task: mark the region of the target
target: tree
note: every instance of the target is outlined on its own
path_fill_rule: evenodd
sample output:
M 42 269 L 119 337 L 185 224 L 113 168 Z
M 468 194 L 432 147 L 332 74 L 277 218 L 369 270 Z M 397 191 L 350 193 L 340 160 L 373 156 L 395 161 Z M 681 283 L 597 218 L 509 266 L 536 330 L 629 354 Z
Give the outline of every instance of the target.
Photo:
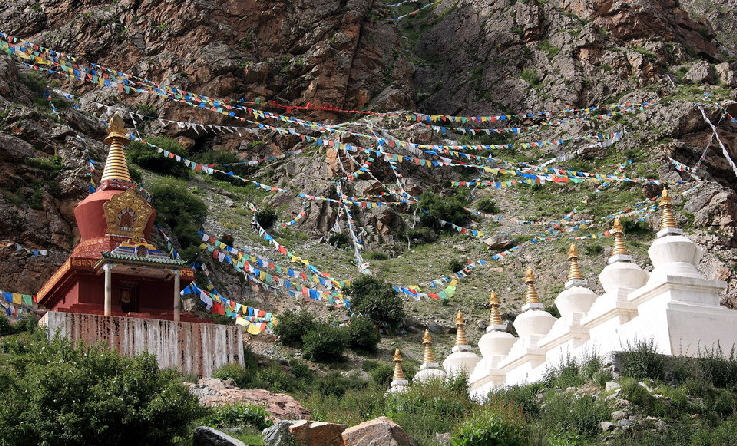
M 176 372 L 159 370 L 155 357 L 149 354 L 126 358 L 103 346 L 84 347 L 61 338 L 47 340 L 43 333 L 38 332 L 22 339 L 7 340 L 3 345 L 7 355 L 0 356 L 0 392 L 3 396 L 3 402 L 0 406 L 0 444 L 11 445 L 45 444 L 50 446 L 99 444 L 112 445 L 166 445 L 188 434 L 189 423 L 205 414 L 196 397 L 189 393 Z
M 390 284 L 379 280 L 371 276 L 365 275 L 354 281 L 351 287 L 347 291 L 351 297 L 351 306 L 354 311 L 369 318 L 377 325 L 384 324 L 395 327 L 401 323 L 405 316 L 402 300 L 394 290 Z

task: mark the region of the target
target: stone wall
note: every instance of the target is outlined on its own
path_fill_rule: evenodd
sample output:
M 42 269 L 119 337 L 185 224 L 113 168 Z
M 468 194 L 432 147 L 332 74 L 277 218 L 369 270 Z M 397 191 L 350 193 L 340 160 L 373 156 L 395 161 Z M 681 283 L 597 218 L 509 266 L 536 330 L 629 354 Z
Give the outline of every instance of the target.
M 50 336 L 59 335 L 75 341 L 81 340 L 89 344 L 100 342 L 105 342 L 123 355 L 132 356 L 146 351 L 155 355 L 161 369 L 173 368 L 187 374 L 209 377 L 219 368 L 228 363 L 243 363 L 243 335 L 240 327 L 215 324 L 178 322 L 156 319 L 147 319 L 113 316 L 106 316 L 48 311 L 40 323 L 48 328 Z

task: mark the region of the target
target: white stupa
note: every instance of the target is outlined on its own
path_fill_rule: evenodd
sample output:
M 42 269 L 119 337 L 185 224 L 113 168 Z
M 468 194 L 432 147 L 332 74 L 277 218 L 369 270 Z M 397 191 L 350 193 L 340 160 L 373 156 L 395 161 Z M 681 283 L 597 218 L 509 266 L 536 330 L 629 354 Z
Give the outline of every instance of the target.
M 426 329 L 423 337 L 423 348 L 424 352 L 423 363 L 420 367 L 420 370 L 415 374 L 414 379 L 420 382 L 426 382 L 435 379 L 445 379 L 446 375 L 445 371 L 440 366 L 438 362 L 436 362 L 432 348 L 432 340 L 429 331 Z
M 452 353 L 443 362 L 443 367 L 448 377 L 464 373 L 469 377 L 479 361 L 479 357 L 473 352 L 473 348 L 469 345 L 466 336 L 464 327 L 465 323 L 460 309 L 456 316 L 456 323 L 457 329 L 455 346 L 452 349 Z
M 560 362 L 575 355 L 574 350 L 587 341 L 589 337 L 587 329 L 581 326 L 581 320 L 596 299 L 596 294 L 587 287 L 587 283 L 578 265 L 578 253 L 575 244 L 571 244 L 568 251 L 569 270 L 564 290 L 556 297 L 555 302 L 561 316 L 554 324 L 550 331 L 539 343 L 546 351 L 547 362 L 551 363 Z
M 517 339 L 506 331 L 508 325 L 503 322 L 499 308 L 501 302 L 493 290 L 489 297 L 490 313 L 490 321 L 485 333 L 480 339 L 478 343 L 482 358 L 472 372 L 469 381 L 472 391 L 472 396 L 479 400 L 484 400 L 491 389 L 504 384 L 504 375 L 498 368 L 499 363 L 507 354 Z

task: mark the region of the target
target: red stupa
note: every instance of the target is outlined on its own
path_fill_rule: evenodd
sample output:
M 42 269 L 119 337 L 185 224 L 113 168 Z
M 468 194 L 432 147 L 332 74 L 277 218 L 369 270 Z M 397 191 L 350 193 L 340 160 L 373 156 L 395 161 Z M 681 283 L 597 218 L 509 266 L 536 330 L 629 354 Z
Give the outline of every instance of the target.
M 137 193 L 126 164 L 124 148 L 129 142 L 122 119 L 117 114 L 111 119 L 105 143 L 111 146 L 98 190 L 78 204 L 74 212 L 81 239 L 68 259 L 46 282 L 36 295 L 39 306 L 53 311 L 62 312 L 163 319 L 196 321 L 195 317 L 180 313 L 179 290 L 194 280 L 194 273 L 182 260 L 171 259 L 167 253 L 156 249 L 149 241 L 156 213 L 153 207 Z

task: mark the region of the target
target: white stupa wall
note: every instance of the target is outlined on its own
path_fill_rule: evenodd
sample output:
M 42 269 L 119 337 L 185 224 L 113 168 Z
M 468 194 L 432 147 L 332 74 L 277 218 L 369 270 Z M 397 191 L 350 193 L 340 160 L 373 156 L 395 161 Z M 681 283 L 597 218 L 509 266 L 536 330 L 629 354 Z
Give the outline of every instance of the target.
M 581 361 L 596 355 L 603 356 L 633 347 L 639 342 L 652 342 L 659 353 L 697 357 L 718 348 L 727 357 L 734 346 L 737 351 L 737 312 L 719 305 L 720 294 L 726 286 L 726 282 L 706 279 L 695 267 L 701 251 L 693 242 L 677 233 L 656 239 L 649 252 L 655 269 L 649 274 L 630 261 L 612 260 L 599 277 L 606 292 L 598 297 L 586 311 L 565 314 L 550 326 L 539 310 L 527 311 L 520 315 L 520 335 L 506 356 L 483 354 L 490 349 L 486 344 L 482 349 L 482 358 L 472 372 L 470 379 L 470 393 L 473 398 L 482 400 L 495 388 L 538 381 L 543 378 L 547 370 L 558 367 L 570 359 Z M 545 332 L 541 333 L 541 325 L 545 326 Z

